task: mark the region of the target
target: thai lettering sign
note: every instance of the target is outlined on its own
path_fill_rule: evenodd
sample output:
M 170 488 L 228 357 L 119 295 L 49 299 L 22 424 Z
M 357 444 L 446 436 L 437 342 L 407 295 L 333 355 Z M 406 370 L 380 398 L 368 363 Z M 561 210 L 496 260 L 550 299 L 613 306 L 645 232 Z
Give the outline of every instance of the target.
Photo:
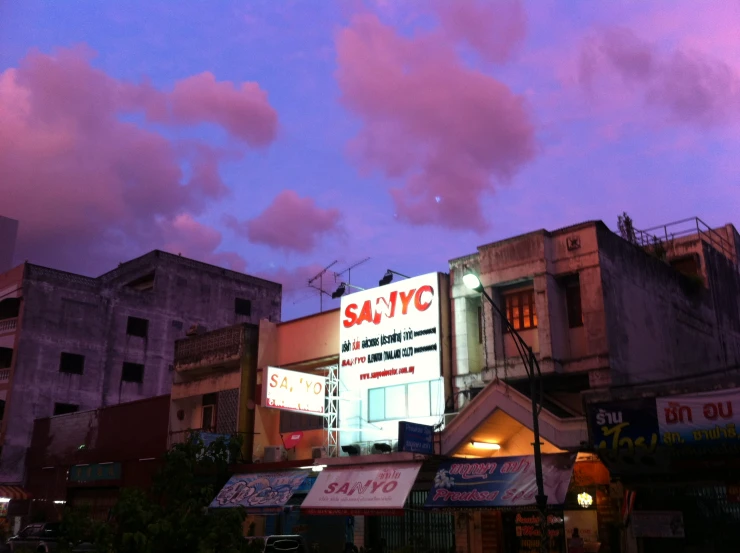
M 377 466 L 366 466 L 354 468 L 330 468 L 322 471 L 301 506 L 301 510 L 310 514 L 395 514 L 402 511 L 407 497 L 415 481 L 421 466 L 420 462 L 411 464 L 389 464 Z
M 629 454 L 634 454 L 636 450 L 653 453 L 659 442 L 659 430 L 657 420 L 655 398 L 647 398 L 618 402 L 597 403 L 589 406 L 588 411 L 593 445 L 598 449 L 616 452 L 620 450 L 627 450 Z
M 398 451 L 430 455 L 434 454 L 434 427 L 405 421 L 399 421 L 398 447 Z
M 521 511 L 513 515 L 513 523 L 515 550 L 520 553 L 541 553 L 543 539 L 542 535 L 540 514 L 536 511 Z M 561 511 L 560 516 L 552 514 L 547 516 L 547 527 L 546 550 L 551 553 L 559 553 L 565 550 L 565 537 L 564 518 Z
M 287 472 L 259 473 L 232 476 L 212 502 L 209 508 L 217 508 L 244 507 L 253 512 L 278 512 L 300 487 L 307 476 L 307 472 L 299 471 L 285 471 Z
M 428 496 L 424 507 L 438 509 L 513 507 L 534 505 L 537 492 L 533 456 L 516 456 L 485 459 L 454 459 L 442 463 L 435 477 L 433 486 Z M 562 505 L 565 501 L 572 474 L 575 457 L 573 453 L 542 455 L 542 463 L 545 491 L 549 505 Z
M 737 441 L 740 436 L 740 390 L 732 389 L 708 393 L 663 397 L 656 399 L 658 421 L 662 442 L 666 445 L 711 446 L 729 442 Z
M 100 464 L 78 465 L 70 467 L 68 478 L 70 482 L 84 482 L 121 480 L 121 463 L 102 463 Z
M 267 367 L 264 374 L 263 395 L 264 395 L 262 404 L 267 407 L 283 410 L 317 414 L 324 414 L 326 401 L 326 378 L 321 376 L 303 372 L 291 371 L 273 367 Z

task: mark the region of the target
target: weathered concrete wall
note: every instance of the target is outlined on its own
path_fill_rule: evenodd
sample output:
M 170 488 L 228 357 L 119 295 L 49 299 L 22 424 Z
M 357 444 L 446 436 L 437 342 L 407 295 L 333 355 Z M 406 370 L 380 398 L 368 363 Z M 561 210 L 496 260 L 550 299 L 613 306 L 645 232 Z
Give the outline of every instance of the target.
M 23 459 L 30 440 L 34 419 L 51 416 L 55 403 L 75 404 L 86 410 L 169 393 L 172 383 L 174 340 L 184 337 L 190 326 L 196 324 L 212 329 L 245 322 L 255 323 L 263 318 L 275 321 L 280 320 L 281 285 L 160 252 L 152 252 L 95 279 L 28 265 L 23 287 L 23 323 L 4 424 L 4 440 L 0 465 L 0 482 L 20 482 L 23 477 Z M 83 375 L 61 374 L 59 367 L 61 351 L 85 355 Z M 144 374 L 142 383 L 122 381 L 123 361 L 144 364 Z M 149 320 L 147 338 L 127 335 L 127 320 L 131 316 Z M 129 282 L 153 272 L 155 276 L 153 289 L 141 291 L 126 287 Z M 235 297 L 251 300 L 251 316 L 235 314 Z
M 710 293 L 653 256 L 609 231 L 604 225 L 598 231 L 603 292 L 608 334 L 611 385 L 620 385 L 674 378 L 711 367 L 723 366 L 725 358 L 719 346 L 717 324 Z

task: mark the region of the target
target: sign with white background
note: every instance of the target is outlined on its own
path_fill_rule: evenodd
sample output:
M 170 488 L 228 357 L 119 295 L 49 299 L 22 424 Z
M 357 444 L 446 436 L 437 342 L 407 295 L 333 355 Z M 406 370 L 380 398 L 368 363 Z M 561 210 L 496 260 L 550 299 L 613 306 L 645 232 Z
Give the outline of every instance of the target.
M 263 385 L 263 406 L 283 410 L 317 414 L 324 414 L 326 402 L 326 378 L 321 376 L 308 373 L 287 370 L 274 367 L 266 367 Z
M 439 274 L 431 273 L 343 296 L 341 300 L 340 316 L 339 393 L 340 444 L 347 444 L 356 441 L 393 440 L 397 438 L 398 420 L 414 420 L 423 424 L 436 425 L 443 410 L 443 386 L 441 382 L 441 324 Z

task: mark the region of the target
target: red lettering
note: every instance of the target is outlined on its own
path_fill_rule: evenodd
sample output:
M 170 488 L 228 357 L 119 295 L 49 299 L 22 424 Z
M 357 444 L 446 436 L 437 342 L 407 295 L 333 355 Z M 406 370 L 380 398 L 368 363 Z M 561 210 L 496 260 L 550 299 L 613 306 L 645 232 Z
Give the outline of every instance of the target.
M 433 298 L 434 294 L 433 288 L 429 285 L 424 285 L 419 288 L 416 292 L 414 299 L 414 303 L 415 307 L 418 311 L 422 312 L 426 310 L 431 306 L 432 302 L 431 297 L 425 304 L 422 300 L 422 297 L 425 292 L 428 292 Z
M 348 304 L 345 310 L 345 319 L 343 322 L 344 328 L 349 328 L 356 324 L 357 316 L 356 311 L 358 306 L 355 304 Z
M 349 492 L 350 484 L 348 483 L 344 483 L 337 491 L 336 493 L 342 493 L 346 494 Z
M 414 296 L 416 290 L 412 289 L 407 293 L 401 292 L 400 295 L 402 307 L 402 314 L 406 316 L 408 309 L 409 305 Z
M 361 324 L 364 322 L 373 322 L 373 315 L 372 306 L 369 300 L 363 304 L 362 309 L 358 318 L 356 324 Z
M 379 325 L 383 315 L 388 318 L 394 318 L 397 296 L 397 292 L 395 291 L 390 294 L 388 301 L 387 299 L 380 297 L 376 299 L 376 312 L 373 320 L 374 324 Z M 381 303 L 385 308 L 384 310 L 381 306 Z
M 327 488 L 324 492 L 326 494 L 330 494 L 334 493 L 338 485 L 337 483 L 331 483 Z
M 277 386 L 278 382 L 278 377 L 276 374 L 272 374 L 274 375 L 271 375 L 270 380 L 269 387 L 273 388 Z
M 323 391 L 323 386 L 321 382 L 316 382 L 316 384 L 314 386 L 314 394 L 317 395 L 321 394 Z
M 383 492 L 388 493 L 389 493 L 396 489 L 398 482 L 394 480 L 394 481 L 387 482 L 383 487 Z

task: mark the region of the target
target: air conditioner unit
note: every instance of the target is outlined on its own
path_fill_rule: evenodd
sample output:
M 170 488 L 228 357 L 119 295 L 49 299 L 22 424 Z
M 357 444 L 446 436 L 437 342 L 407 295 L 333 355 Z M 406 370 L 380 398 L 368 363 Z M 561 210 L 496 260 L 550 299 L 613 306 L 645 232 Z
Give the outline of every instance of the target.
M 284 453 L 282 446 L 264 446 L 264 452 L 263 459 L 265 463 L 275 462 L 279 462 L 283 460 Z
M 316 459 L 323 458 L 327 456 L 326 448 L 318 446 L 320 447 L 312 447 L 312 459 Z

